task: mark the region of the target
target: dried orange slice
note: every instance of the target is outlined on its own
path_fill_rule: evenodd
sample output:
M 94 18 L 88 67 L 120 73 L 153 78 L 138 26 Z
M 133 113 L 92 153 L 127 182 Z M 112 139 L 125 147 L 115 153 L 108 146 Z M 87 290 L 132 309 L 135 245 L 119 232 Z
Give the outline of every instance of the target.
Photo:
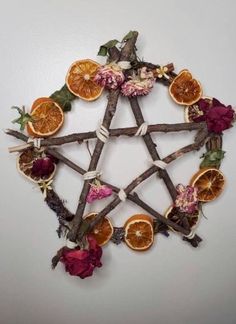
M 35 137 L 47 137 L 52 135 L 56 133 L 61 127 L 64 121 L 64 115 L 63 111 L 59 105 L 50 98 L 38 98 L 33 104 L 31 111 L 31 116 L 34 120 L 32 122 L 28 122 L 27 129 L 29 134 Z
M 103 88 L 93 81 L 95 75 L 100 65 L 96 62 L 89 59 L 80 60 L 73 63 L 69 69 L 66 78 L 66 84 L 69 90 L 75 95 L 87 101 L 92 101 L 96 99 L 102 94 Z
M 195 79 L 192 78 L 192 74 L 186 69 L 184 70 L 183 70 L 176 76 L 172 82 L 169 87 L 169 91 L 170 95 L 175 102 L 180 105 L 191 105 L 198 101 L 201 98 L 202 94 L 202 90 L 200 82 Z
M 178 214 L 179 211 L 178 210 L 176 207 L 170 206 L 167 210 L 164 216 L 173 222 L 178 225 L 183 226 L 182 220 L 180 216 Z M 200 215 L 199 211 L 197 211 L 192 214 L 188 214 L 188 221 L 191 229 L 198 223 L 200 216 Z M 170 227 L 172 231 L 177 232 L 171 227 Z
M 48 181 L 53 178 L 54 175 L 56 170 L 56 165 L 54 162 L 54 168 L 53 172 L 46 177 L 42 178 L 33 174 L 32 169 L 34 161 L 42 157 L 43 152 L 39 152 L 34 150 L 33 148 L 29 148 L 23 152 L 18 156 L 16 161 L 18 170 L 23 176 L 36 183 L 39 183 L 43 181 Z
M 113 226 L 109 218 L 108 217 L 104 217 L 93 229 L 90 233 L 90 235 L 94 237 L 94 238 L 100 246 L 105 245 L 111 238 L 113 234 L 114 228 L 113 230 Z M 88 220 L 91 221 L 96 217 L 97 213 L 91 213 L 84 217 Z
M 126 222 L 124 226 L 125 233 L 124 236 L 124 240 L 127 245 L 133 250 L 142 251 L 146 250 L 152 246 L 154 239 L 153 220 L 150 216 L 141 214 L 136 214 L 129 218 Z
M 31 112 L 40 104 L 47 101 L 52 101 L 50 102 L 54 101 L 50 98 L 46 97 L 41 97 L 37 99 L 33 102 L 33 104 L 31 108 Z M 36 135 L 38 134 L 35 134 L 29 126 L 27 122 L 26 129 L 27 127 L 27 131 L 29 135 L 29 136 L 34 137 L 40 137 Z
M 194 118 L 199 117 L 204 113 L 199 109 L 198 102 L 195 103 L 189 106 L 185 107 L 184 114 L 185 123 L 186 122 L 194 122 Z M 210 105 L 212 101 L 212 98 L 210 97 L 203 97 L 201 98 L 209 102 Z
M 193 176 L 190 182 L 191 185 L 197 187 L 198 191 L 198 200 L 203 202 L 207 202 L 211 201 L 215 199 L 220 195 L 223 190 L 225 184 L 225 180 L 224 176 L 218 169 L 214 168 L 202 168 Z

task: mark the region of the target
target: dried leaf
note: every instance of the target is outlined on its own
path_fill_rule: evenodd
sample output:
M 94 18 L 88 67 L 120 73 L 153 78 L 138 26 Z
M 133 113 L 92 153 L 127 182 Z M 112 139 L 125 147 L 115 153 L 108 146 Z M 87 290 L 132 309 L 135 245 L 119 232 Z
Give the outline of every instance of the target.
M 218 150 L 211 150 L 202 155 L 201 158 L 203 158 L 203 160 L 200 165 L 200 168 L 209 167 L 214 167 L 219 168 L 222 160 L 223 160 L 225 153 L 226 152 L 220 149 L 216 149 Z
M 23 105 L 22 109 L 16 106 L 14 106 L 10 108 L 15 109 L 16 109 L 20 115 L 20 117 L 17 117 L 19 118 L 13 120 L 12 123 L 16 123 L 20 125 L 20 130 L 23 131 L 25 127 L 28 122 L 33 121 L 33 118 L 30 116 L 31 115 L 25 112 L 25 108 Z
M 133 31 L 129 31 L 128 34 L 126 34 L 122 40 L 122 42 L 126 42 L 127 41 L 133 37 L 133 33 L 135 33 Z
M 72 93 L 70 92 L 66 85 L 64 85 L 61 89 L 53 93 L 50 97 L 51 98 L 60 105 L 64 112 L 67 112 L 71 110 L 71 101 L 72 101 L 77 97 Z
M 113 40 L 111 40 L 104 44 L 100 46 L 99 51 L 97 55 L 102 56 L 106 56 L 108 51 L 108 49 L 112 48 L 112 47 L 116 46 L 117 43 L 119 43 L 119 41 L 115 39 Z

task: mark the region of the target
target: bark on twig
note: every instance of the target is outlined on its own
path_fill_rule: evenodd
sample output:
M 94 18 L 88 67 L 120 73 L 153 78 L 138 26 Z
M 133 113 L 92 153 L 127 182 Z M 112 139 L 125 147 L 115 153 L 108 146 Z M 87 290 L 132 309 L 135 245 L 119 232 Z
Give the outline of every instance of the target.
M 41 146 L 45 147 L 52 146 L 58 146 L 70 143 L 77 142 L 81 143 L 86 140 L 93 139 L 97 138 L 96 131 L 88 131 L 90 132 L 76 133 L 58 137 L 53 137 L 41 140 Z M 205 122 L 199 123 L 188 123 L 166 124 L 158 124 L 148 125 L 147 133 L 160 132 L 167 133 L 171 132 L 188 131 L 198 130 L 204 128 Z M 136 127 L 128 127 L 124 128 L 110 129 L 110 137 L 128 136 L 131 137 L 135 135 L 138 129 L 137 125 Z M 20 132 L 10 129 L 6 129 L 5 133 L 16 138 L 23 140 L 27 143 L 28 137 Z M 16 146 L 10 149 L 10 152 L 14 152 L 23 150 L 33 146 L 33 143 L 28 143 L 28 144 Z
M 140 126 L 145 122 L 141 109 L 139 105 L 138 100 L 135 96 L 134 98 L 129 98 L 130 105 L 134 115 L 137 125 Z M 173 201 L 174 202 L 177 194 L 176 189 L 167 171 L 165 170 L 160 170 L 158 174 L 159 177 L 162 178 L 168 190 Z M 153 161 L 157 160 L 161 160 L 157 150 L 156 145 L 152 139 L 151 135 L 148 133 L 143 136 L 143 139 L 148 150 L 153 160 Z
M 86 204 L 86 198 L 88 194 L 90 188 L 91 180 L 85 180 L 80 196 L 71 231 L 68 234 L 68 238 L 72 241 L 76 241 L 79 228 L 82 221 L 82 218 Z M 109 91 L 108 98 L 108 102 L 103 119 L 102 124 L 107 130 L 109 130 L 113 117 L 115 113 L 120 92 L 118 88 L 117 90 L 113 90 Z M 138 32 L 133 32 L 132 37 L 127 41 L 125 45 L 122 49 L 120 57 L 120 61 L 128 61 L 131 55 L 134 50 L 135 44 L 138 36 Z M 104 142 L 102 142 L 98 137 L 95 147 L 89 166 L 88 171 L 95 171 L 104 146 Z

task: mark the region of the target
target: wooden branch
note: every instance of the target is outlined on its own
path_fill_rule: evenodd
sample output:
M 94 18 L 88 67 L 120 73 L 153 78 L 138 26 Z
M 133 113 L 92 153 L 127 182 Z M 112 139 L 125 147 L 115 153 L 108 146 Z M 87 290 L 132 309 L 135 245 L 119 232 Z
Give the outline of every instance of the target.
M 75 215 L 71 231 L 68 234 L 68 238 L 72 241 L 76 241 L 79 228 L 82 221 L 82 218 L 86 204 L 86 198 L 88 194 L 92 180 L 85 180 L 80 196 L 79 201 Z M 113 90 L 109 91 L 108 98 L 108 102 L 103 119 L 102 124 L 107 130 L 109 130 L 113 117 L 115 113 L 120 92 L 118 88 L 117 90 Z M 138 36 L 138 32 L 133 32 L 132 37 L 126 42 L 125 46 L 121 49 L 120 61 L 129 61 L 130 55 L 133 53 L 136 41 Z M 95 171 L 104 146 L 104 142 L 102 142 L 98 137 L 95 147 L 94 151 L 92 155 L 88 170 L 89 171 Z
M 133 193 L 132 195 L 131 193 L 127 195 L 127 198 L 135 203 L 156 218 L 161 222 L 171 227 L 177 231 L 186 235 L 186 230 L 174 223 L 170 221 L 160 214 L 139 198 L 137 194 Z M 178 158 L 182 155 L 193 150 L 197 150 L 205 140 L 207 136 L 207 131 L 205 123 L 201 124 L 201 129 L 199 126 L 199 130 L 195 139 L 195 143 L 189 145 L 173 153 L 164 159 L 169 163 Z M 65 157 L 59 152 L 52 148 L 48 147 L 46 152 L 58 159 L 71 168 L 82 175 L 86 172 L 86 171 Z M 61 209 L 62 202 L 60 201 L 52 208 L 52 206 L 48 206 L 52 209 L 58 214 L 57 210 L 61 212 L 59 216 L 64 214 L 63 218 L 68 221 L 73 219 L 74 215 L 69 212 L 65 207 Z M 27 142 L 29 137 L 17 131 L 11 130 L 7 130 L 6 133 L 17 138 L 23 140 L 21 141 Z M 120 189 L 117 187 L 102 180 L 101 179 L 101 183 L 105 184 L 111 187 L 114 192 L 118 193 Z M 195 124 L 200 126 L 200 124 Z M 186 125 L 191 125 L 190 123 Z M 46 200 L 47 204 L 49 202 Z M 48 200 L 51 201 L 51 199 Z
M 52 137 L 46 139 L 42 139 L 41 144 L 44 147 L 53 146 L 57 146 L 70 143 L 77 142 L 81 143 L 86 140 L 93 139 L 97 138 L 96 131 L 89 131 L 91 132 L 75 133 L 64 136 L 52 138 Z M 188 131 L 192 131 L 202 129 L 205 127 L 205 121 L 200 123 L 187 123 L 165 124 L 154 124 L 148 126 L 147 133 L 160 132 L 168 133 L 171 132 Z M 139 127 L 128 127 L 124 128 L 110 129 L 110 137 L 128 136 L 131 137 L 135 135 Z M 12 129 L 8 129 L 4 132 L 9 135 L 22 140 L 26 142 L 28 141 L 28 137 L 22 133 Z M 28 148 L 33 146 L 33 142 L 28 144 L 20 145 L 14 147 L 10 149 L 10 152 L 14 152 L 24 150 Z
M 173 201 L 174 202 L 176 198 L 177 194 L 176 188 L 175 187 L 167 171 L 165 170 L 161 170 L 158 172 L 158 176 L 163 179 L 164 182 L 168 190 Z M 145 122 L 141 109 L 139 105 L 137 97 L 132 98 L 130 97 L 129 99 L 130 105 L 134 115 L 137 125 L 140 126 Z M 151 135 L 147 133 L 143 137 L 143 139 L 150 154 L 153 160 L 153 161 L 157 160 L 161 160 L 157 150 L 156 145 L 152 139 Z
M 200 132 L 205 134 L 197 136 L 198 142 L 196 141 L 192 144 L 184 147 L 176 152 L 179 152 L 177 154 L 175 152 L 169 155 L 162 160 L 163 161 L 168 164 L 184 154 L 185 154 L 194 150 L 199 150 L 205 143 L 206 137 L 207 139 L 208 133 L 206 129 L 205 132 Z M 121 201 L 119 197 L 117 197 L 112 201 L 101 211 L 97 214 L 95 218 L 84 231 L 79 231 L 77 240 L 81 240 L 83 236 L 93 228 L 97 223 L 118 205 L 119 205 Z M 127 195 L 131 193 L 138 185 L 147 179 L 155 173 L 160 170 L 160 168 L 154 165 L 148 169 L 131 182 L 124 190 L 126 194 Z M 182 231 L 185 235 L 190 233 L 186 233 L 186 230 L 183 231 L 185 232 Z
M 166 224 L 166 225 L 171 227 L 177 231 L 184 234 L 188 234 L 188 231 L 187 231 L 182 227 L 176 224 L 163 216 L 147 204 L 142 200 L 140 199 L 136 193 L 131 193 L 127 194 L 127 199 L 128 199 L 136 204 L 145 210 L 162 223 Z M 56 150 L 52 148 L 48 148 L 46 153 L 48 153 L 64 163 L 66 165 L 75 171 L 82 175 L 86 172 L 86 171 L 70 160 L 68 159 Z M 114 192 L 118 194 L 120 188 L 117 187 L 101 179 L 100 180 L 101 183 L 110 187 L 111 187 Z
M 127 199 L 133 202 L 145 210 L 149 213 L 159 221 L 171 227 L 177 231 L 184 234 L 188 234 L 182 227 L 174 223 L 163 216 L 139 198 L 136 193 L 131 194 L 131 193 L 127 195 Z M 57 214 L 58 218 L 62 220 L 71 221 L 75 216 L 68 210 L 66 208 L 54 190 L 48 192 L 47 198 L 45 200 L 49 207 Z M 47 153 L 53 156 L 75 171 L 82 175 L 86 173 L 86 171 L 54 149 L 49 147 L 46 149 L 46 153 Z M 7 133 L 8 134 L 22 140 L 22 141 L 27 142 L 29 137 L 17 131 L 12 130 L 8 130 Z M 107 182 L 100 179 L 101 183 L 111 187 L 116 194 L 121 189 Z

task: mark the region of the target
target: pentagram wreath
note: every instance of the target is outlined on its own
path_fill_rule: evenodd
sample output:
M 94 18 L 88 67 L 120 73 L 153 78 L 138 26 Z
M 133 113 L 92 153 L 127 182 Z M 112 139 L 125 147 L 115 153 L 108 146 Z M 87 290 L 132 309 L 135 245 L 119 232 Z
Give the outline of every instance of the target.
M 12 122 L 21 124 L 21 132 L 7 128 L 6 133 L 27 143 L 9 149 L 10 152 L 19 152 L 17 163 L 19 171 L 30 180 L 37 183 L 48 206 L 56 213 L 59 222 L 58 237 L 67 237 L 67 245 L 61 248 L 52 259 L 53 269 L 61 261 L 69 274 L 83 278 L 91 276 L 96 267 L 101 267 L 102 246 L 109 241 L 119 244 L 123 241 L 132 249 L 138 251 L 147 250 L 153 243 L 155 234 L 159 233 L 168 236 L 170 231 L 181 234 L 182 239 L 196 248 L 202 240 L 196 233 L 200 220 L 202 204 L 213 200 L 221 194 L 225 179 L 219 168 L 225 153 L 222 149 L 222 132 L 231 127 L 235 117 L 235 113 L 231 106 L 226 106 L 214 98 L 203 96 L 201 84 L 186 69 L 175 75 L 173 63 L 161 66 L 140 60 L 136 54 L 136 42 L 139 32 L 131 31 L 120 41 L 112 40 L 101 46 L 98 55 L 107 56 L 107 63 L 102 66 L 91 60 L 80 60 L 73 63 L 66 76 L 66 84 L 58 91 L 54 92 L 51 96 L 37 99 L 28 114 L 24 108 L 15 107 L 21 116 Z M 105 144 L 108 139 L 120 136 L 141 136 L 152 159 L 151 166 L 124 188 L 119 188 L 102 180 L 100 171 L 97 166 Z M 108 101 L 102 123 L 96 131 L 77 133 L 59 137 L 50 137 L 62 127 L 66 112 L 71 110 L 71 102 L 78 98 L 89 101 L 97 99 L 105 88 L 108 92 Z M 152 90 L 155 83 L 159 83 L 168 87 L 170 96 L 176 104 L 184 106 L 186 122 L 175 124 L 158 124 L 150 125 L 145 121 L 137 97 L 147 95 Z M 53 181 L 57 165 L 59 161 L 83 176 L 83 186 L 75 214 L 70 212 L 54 190 Z M 164 216 L 140 199 L 134 191 L 137 186 L 155 174 L 161 178 L 166 186 L 173 202 Z M 168 173 L 168 164 L 189 152 L 198 150 L 205 145 L 206 149 L 199 169 L 187 185 L 179 184 L 175 187 Z M 154 132 L 178 132 L 181 131 L 196 131 L 194 142 L 163 158 L 159 156 L 156 145 L 150 134 Z M 91 139 L 97 139 L 87 171 L 83 169 L 60 153 L 55 146 L 75 142 L 82 143 Z M 138 127 L 130 127 L 114 129 L 110 127 L 115 114 L 118 100 L 120 95 L 127 97 Z M 127 220 L 123 227 L 114 227 L 108 215 L 117 205 L 129 199 L 147 213 L 134 215 Z M 99 199 L 104 199 L 113 194 L 113 200 L 97 213 L 84 215 L 85 205 Z M 28 137 L 23 131 L 26 126 Z

